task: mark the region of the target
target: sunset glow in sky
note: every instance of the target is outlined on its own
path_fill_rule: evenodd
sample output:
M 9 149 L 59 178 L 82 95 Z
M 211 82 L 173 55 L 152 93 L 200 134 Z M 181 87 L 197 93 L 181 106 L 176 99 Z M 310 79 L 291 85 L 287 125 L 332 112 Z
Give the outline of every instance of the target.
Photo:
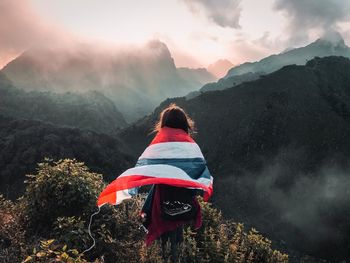
M 168 46 L 177 66 L 205 67 L 221 58 L 229 59 L 232 63 L 237 64 L 247 61 L 255 61 L 273 53 L 281 52 L 287 48 L 304 45 L 316 39 L 328 30 L 337 30 L 342 34 L 346 42 L 350 43 L 350 6 L 349 1 L 331 0 L 266 0 L 262 1 L 248 0 L 132 0 L 125 1 L 113 0 L 0 0 L 0 45 L 0 67 L 10 59 L 37 42 L 42 42 L 52 34 L 58 39 L 64 41 L 69 38 L 75 38 L 88 42 L 96 42 L 108 45 L 142 45 L 151 39 L 159 39 Z M 5 29 L 4 23 L 8 25 Z

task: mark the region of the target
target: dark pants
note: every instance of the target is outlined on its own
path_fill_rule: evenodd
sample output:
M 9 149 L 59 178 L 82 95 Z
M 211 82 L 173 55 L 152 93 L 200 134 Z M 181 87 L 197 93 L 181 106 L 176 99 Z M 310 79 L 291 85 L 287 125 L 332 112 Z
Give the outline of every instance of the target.
M 178 254 L 179 246 L 183 241 L 183 226 L 179 226 L 176 230 L 167 232 L 161 235 L 162 250 L 162 254 L 164 261 L 167 257 L 166 252 L 167 243 L 169 240 L 170 244 L 170 246 L 171 252 L 170 250 L 171 258 L 171 262 L 175 263 L 176 262 L 178 261 Z

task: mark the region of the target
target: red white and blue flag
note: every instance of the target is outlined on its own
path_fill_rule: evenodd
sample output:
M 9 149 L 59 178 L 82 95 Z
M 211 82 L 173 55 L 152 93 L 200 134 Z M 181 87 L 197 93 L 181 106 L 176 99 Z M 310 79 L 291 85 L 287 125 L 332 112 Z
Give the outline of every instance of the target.
M 213 179 L 206 165 L 205 159 L 199 147 L 191 137 L 184 130 L 163 127 L 157 134 L 151 143 L 145 150 L 139 158 L 135 167 L 127 170 L 105 188 L 100 195 L 98 199 L 98 207 L 108 203 L 114 205 L 120 204 L 124 200 L 130 198 L 137 193 L 138 187 L 146 185 L 163 184 L 180 187 L 203 190 L 204 196 L 204 200 L 208 200 L 212 194 L 213 190 Z

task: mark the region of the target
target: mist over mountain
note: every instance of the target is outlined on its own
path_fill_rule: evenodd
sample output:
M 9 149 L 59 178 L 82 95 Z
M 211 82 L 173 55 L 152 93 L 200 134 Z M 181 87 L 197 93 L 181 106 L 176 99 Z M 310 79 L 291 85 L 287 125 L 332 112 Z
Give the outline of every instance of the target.
M 251 81 L 258 79 L 261 75 L 264 75 L 264 73 L 260 72 L 255 73 L 249 72 L 248 73 L 244 73 L 236 76 L 232 76 L 227 78 L 222 78 L 215 82 L 205 84 L 200 90 L 200 92 L 204 92 L 216 90 L 223 90 L 230 87 L 238 85 L 244 82 Z
M 345 44 L 344 40 L 340 34 L 336 32 L 331 32 L 333 33 L 329 33 L 323 37 L 318 39 L 314 42 L 304 47 L 289 49 L 279 54 L 269 56 L 257 62 L 248 62 L 233 68 L 229 70 L 225 78 L 239 75 L 250 72 L 254 73 L 261 72 L 266 74 L 277 70 L 283 67 L 283 66 L 295 64 L 298 65 L 305 65 L 307 61 L 312 59 L 315 57 L 338 56 L 350 57 L 350 48 Z
M 218 60 L 212 64 L 209 65 L 207 69 L 209 72 L 218 78 L 221 78 L 223 77 L 228 73 L 226 72 L 234 66 L 229 60 L 225 59 L 220 59 Z
M 113 102 L 99 92 L 93 91 L 89 91 L 80 94 L 68 92 L 59 94 L 49 91 L 44 92 L 32 91 L 28 92 L 14 87 L 11 82 L 4 74 L 0 72 L 0 109 L 1 115 L 22 119 L 38 120 L 51 123 L 57 125 L 73 127 L 92 130 L 98 132 L 110 134 L 115 134 L 117 130 L 127 125 L 127 124 L 120 112 L 116 108 Z
M 257 62 L 247 62 L 232 68 L 227 72 L 226 76 L 220 79 L 216 82 L 208 83 L 201 88 L 199 92 L 203 92 L 215 90 L 222 90 L 242 83 L 248 81 L 252 81 L 257 79 L 261 76 L 275 71 L 287 65 L 305 65 L 307 62 L 315 57 L 338 56 L 342 56 L 350 58 L 350 48 L 345 43 L 341 35 L 337 32 L 329 32 L 314 42 L 304 47 L 296 48 L 288 48 L 282 53 L 269 56 Z
M 29 91 L 50 91 L 58 93 L 72 92 L 98 91 L 113 101 L 128 123 L 149 113 L 163 100 L 169 97 L 182 96 L 202 86 L 205 80 L 210 79 L 209 73 L 187 70 L 186 74 L 182 70 L 178 71 L 167 47 L 164 43 L 155 40 L 150 42 L 144 47 L 117 51 L 111 48 L 96 48 L 86 45 L 77 45 L 73 47 L 37 48 L 30 49 L 11 62 L 2 69 L 16 87 Z
M 182 79 L 186 80 L 189 83 L 193 83 L 198 87 L 200 87 L 209 82 L 215 81 L 217 78 L 216 76 L 210 73 L 204 68 L 199 68 L 195 69 L 189 68 L 181 67 L 177 69 Z
M 46 158 L 57 160 L 65 158 L 75 158 L 90 164 L 93 171 L 101 172 L 107 181 L 114 179 L 115 175 L 131 165 L 128 150 L 116 136 L 117 131 L 122 127 L 126 126 L 125 120 L 112 101 L 97 91 L 87 91 L 83 93 L 75 93 L 67 92 L 58 94 L 50 91 L 26 91 L 14 87 L 12 82 L 6 77 L 4 73 L 0 72 L 0 193 L 9 198 L 16 198 L 23 194 L 25 175 L 34 172 L 38 162 L 42 162 Z
M 224 215 L 255 226 L 260 230 L 291 251 L 295 250 L 301 253 L 338 261 L 349 258 L 350 240 L 348 234 L 350 230 L 350 194 L 348 190 L 350 186 L 349 170 L 350 146 L 350 60 L 343 57 L 313 58 L 304 65 L 291 65 L 253 81 L 244 83 L 228 89 L 204 93 L 192 99 L 181 98 L 166 100 L 151 115 L 121 132 L 122 139 L 134 150 L 136 157 L 153 137 L 149 132 L 160 111 L 170 103 L 175 102 L 186 110 L 196 122 L 199 131 L 195 137 L 208 161 L 208 165 L 214 177 L 214 202 L 223 210 Z

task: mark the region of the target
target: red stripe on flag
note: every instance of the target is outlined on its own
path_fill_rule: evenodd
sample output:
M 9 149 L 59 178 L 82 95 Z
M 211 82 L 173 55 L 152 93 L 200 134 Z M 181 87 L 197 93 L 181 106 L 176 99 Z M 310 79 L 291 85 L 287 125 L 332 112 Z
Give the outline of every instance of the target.
M 116 192 L 122 190 L 129 189 L 141 186 L 153 184 L 166 184 L 171 185 L 177 187 L 188 187 L 199 188 L 204 190 L 204 200 L 207 201 L 212 194 L 213 190 L 211 184 L 209 187 L 199 183 L 181 179 L 171 178 L 161 178 L 139 175 L 133 175 L 129 176 L 118 178 L 108 185 L 100 195 L 98 199 L 98 207 L 106 203 L 110 204 L 115 205 L 117 201 L 116 198 Z
M 181 129 L 177 129 L 165 127 L 163 127 L 157 134 L 153 140 L 152 141 L 150 145 L 158 143 L 169 142 L 187 142 L 194 143 L 194 141 L 190 136 L 190 135 L 185 132 L 185 131 Z

